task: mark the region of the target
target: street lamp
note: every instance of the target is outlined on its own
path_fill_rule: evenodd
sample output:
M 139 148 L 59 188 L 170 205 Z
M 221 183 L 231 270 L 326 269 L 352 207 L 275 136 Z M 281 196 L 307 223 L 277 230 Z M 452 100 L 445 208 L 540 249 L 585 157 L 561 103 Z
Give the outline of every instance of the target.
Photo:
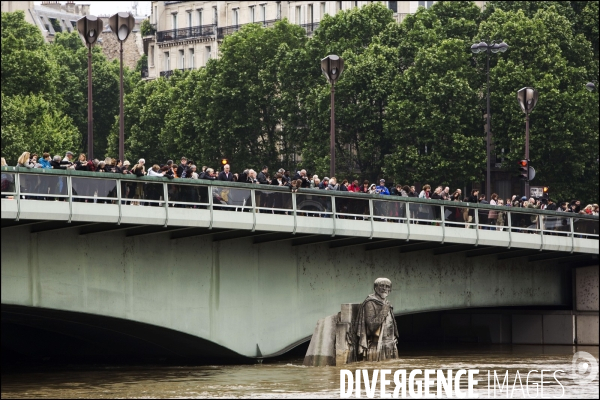
M 95 16 L 91 15 L 87 15 L 77 20 L 77 29 L 82 39 L 88 48 L 88 159 L 93 160 L 93 113 L 92 90 L 92 58 L 91 47 L 96 42 L 103 27 L 102 21 Z
M 596 85 L 592 82 L 588 82 L 585 86 L 588 91 L 592 92 L 596 90 Z
M 486 194 L 489 198 L 491 194 L 491 155 L 490 157 L 491 149 L 491 121 L 490 98 L 490 92 L 489 73 L 490 69 L 489 64 L 489 53 L 505 52 L 510 47 L 503 41 L 497 43 L 494 41 L 488 44 L 482 40 L 480 43 L 476 43 L 471 46 L 471 51 L 475 54 L 486 52 L 486 59 L 487 91 L 487 143 L 486 148 L 487 156 L 486 189 Z
M 517 98 L 520 106 L 522 110 L 526 115 L 526 127 L 525 150 L 525 159 L 529 161 L 529 115 L 530 113 L 536 105 L 538 100 L 538 92 L 534 88 L 528 87 L 524 87 L 517 92 Z M 529 186 L 529 178 L 525 182 L 525 195 L 530 197 Z
M 119 120 L 120 124 L 119 139 L 119 159 L 124 161 L 124 116 L 123 95 L 124 91 L 123 84 L 123 43 L 131 32 L 135 24 L 135 18 L 130 13 L 120 12 L 115 14 L 109 18 L 109 23 L 111 30 L 115 33 L 120 44 L 120 111 Z
M 344 68 L 344 60 L 340 57 L 336 55 L 330 55 L 321 60 L 321 69 L 331 86 L 331 107 L 330 140 L 330 151 L 331 155 L 330 168 L 330 175 L 331 177 L 335 176 L 335 124 L 334 89 L 335 82 L 338 80 Z

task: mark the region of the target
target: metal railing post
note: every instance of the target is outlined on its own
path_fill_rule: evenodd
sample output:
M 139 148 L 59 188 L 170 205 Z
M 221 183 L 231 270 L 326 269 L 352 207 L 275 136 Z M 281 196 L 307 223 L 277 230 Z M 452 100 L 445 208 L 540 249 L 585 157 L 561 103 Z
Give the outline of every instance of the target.
M 371 228 L 371 233 L 369 239 L 372 239 L 374 234 L 374 230 L 373 205 L 373 199 L 369 199 L 369 216 Z
M 441 205 L 441 223 L 443 236 L 442 239 L 441 244 L 444 244 L 445 240 L 445 210 L 444 205 Z
M 72 180 L 71 176 L 67 176 L 67 191 L 69 206 L 69 217 L 67 223 L 71 223 L 72 217 L 72 199 L 73 201 L 72 195 L 73 197 L 72 190 Z
M 122 216 L 122 212 L 121 205 L 122 201 L 121 199 L 122 197 L 121 182 L 118 178 L 116 182 L 117 184 L 117 188 L 116 186 L 117 192 L 118 214 L 118 218 L 117 225 L 120 225 Z
M 15 174 L 15 191 L 17 203 L 17 213 L 15 221 L 19 221 L 20 217 L 21 208 L 20 189 L 20 175 L 17 171 Z
M 574 251 L 574 218 L 572 217 L 570 217 L 570 226 L 571 240 L 571 244 L 572 244 L 570 253 L 572 254 Z
M 213 213 L 213 198 L 212 185 L 208 187 L 209 209 L 210 213 L 210 220 L 208 229 L 212 231 L 214 218 Z
M 294 235 L 296 234 L 297 226 L 297 204 L 296 193 L 294 192 L 292 192 L 292 198 L 293 214 L 294 224 L 292 234 Z
M 410 204 L 407 202 L 405 203 L 406 215 L 407 216 L 406 221 L 408 234 L 406 239 L 407 243 L 410 239 Z
M 539 251 L 542 251 L 543 250 L 544 240 L 544 231 L 543 227 L 544 227 L 543 215 L 538 215 L 538 221 L 540 228 L 540 239 L 541 243 L 540 246 Z
M 507 249 L 510 249 L 512 244 L 512 223 L 511 212 L 509 211 L 507 211 L 508 232 L 509 234 L 509 243 Z
M 164 227 L 167 227 L 168 223 L 169 216 L 168 205 L 168 187 L 166 182 L 164 182 L 163 185 L 163 199 L 165 199 L 165 218 Z
M 253 218 L 253 223 L 252 227 L 251 232 L 254 232 L 255 230 L 256 222 L 256 218 L 255 199 L 255 189 L 251 189 L 251 202 Z
M 333 227 L 333 231 L 331 237 L 335 237 L 336 233 L 336 211 L 335 196 L 331 196 L 332 216 Z
M 479 212 L 478 208 L 474 208 L 475 223 L 476 237 L 476 241 L 475 246 L 477 247 L 479 243 Z

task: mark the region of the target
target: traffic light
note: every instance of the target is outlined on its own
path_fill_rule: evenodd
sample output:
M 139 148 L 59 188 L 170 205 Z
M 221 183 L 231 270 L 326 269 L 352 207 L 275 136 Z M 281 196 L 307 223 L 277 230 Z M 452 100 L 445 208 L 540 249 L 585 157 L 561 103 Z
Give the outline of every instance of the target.
M 529 180 L 529 160 L 520 160 L 519 163 L 519 170 L 521 179 L 527 181 Z
M 543 198 L 548 198 L 549 194 L 549 187 L 545 186 L 543 188 Z

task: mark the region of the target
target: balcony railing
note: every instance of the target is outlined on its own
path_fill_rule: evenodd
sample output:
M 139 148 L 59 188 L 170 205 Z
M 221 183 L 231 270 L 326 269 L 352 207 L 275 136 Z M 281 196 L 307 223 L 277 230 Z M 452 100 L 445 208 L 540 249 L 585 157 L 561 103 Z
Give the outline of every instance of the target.
M 239 24 L 235 25 L 217 28 L 217 39 L 223 39 L 227 35 L 231 34 L 240 30 L 242 26 L 249 24 Z M 257 21 L 253 24 L 260 24 L 266 28 L 274 26 L 276 22 L 280 21 L 280 19 L 272 19 L 274 20 Z
M 300 26 L 306 30 L 307 34 L 310 34 L 314 32 L 319 26 L 319 22 L 313 22 L 311 23 L 301 24 Z
M 2 167 L 2 218 L 18 218 L 23 210 L 30 213 L 37 208 L 31 204 L 31 200 L 68 203 L 67 212 L 73 213 L 74 202 L 96 203 L 118 207 L 120 216 L 123 208 L 134 206 L 157 206 L 167 208 L 187 208 L 190 213 L 201 210 L 219 211 L 275 214 L 293 216 L 295 227 L 297 219 L 308 217 L 311 225 L 320 226 L 318 218 L 332 218 L 333 235 L 340 229 L 363 231 L 362 235 L 384 230 L 399 239 L 436 240 L 424 228 L 428 226 L 434 228 L 442 237 L 442 243 L 450 237 L 455 241 L 466 244 L 523 247 L 536 250 L 548 249 L 572 252 L 584 243 L 575 243 L 581 239 L 598 240 L 599 224 L 598 216 L 522 208 L 414 198 L 311 189 L 303 189 L 293 192 L 288 188 L 266 185 L 191 179 L 169 179 L 161 177 L 137 177 L 130 175 L 63 170 Z M 587 243 L 588 251 L 598 245 Z
M 173 75 L 174 71 L 178 70 L 179 71 L 188 71 L 193 69 L 195 68 L 181 68 L 179 69 L 162 71 L 160 72 L 160 76 L 163 77 L 168 78 Z
M 157 42 L 161 42 L 184 39 L 198 37 L 213 36 L 215 32 L 216 25 L 212 24 L 210 25 L 206 25 L 190 27 L 164 31 L 159 31 L 157 34 Z

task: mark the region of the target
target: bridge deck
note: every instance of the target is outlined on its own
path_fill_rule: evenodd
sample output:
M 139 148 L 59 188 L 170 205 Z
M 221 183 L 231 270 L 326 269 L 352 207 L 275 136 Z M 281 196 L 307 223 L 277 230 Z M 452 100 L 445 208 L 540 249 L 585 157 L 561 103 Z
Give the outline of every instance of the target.
M 152 225 L 168 227 L 224 229 L 338 236 L 377 239 L 418 240 L 445 243 L 480 245 L 597 254 L 599 250 L 598 233 L 598 217 L 537 210 L 410 198 L 300 189 L 297 193 L 276 187 L 201 180 L 179 179 L 171 180 L 149 177 L 133 179 L 119 175 L 53 170 L 21 171 L 16 168 L 3 168 L 2 180 L 7 181 L 2 193 L 2 219 L 27 220 L 52 220 L 76 222 Z M 487 217 L 500 215 L 505 223 L 499 226 Z

